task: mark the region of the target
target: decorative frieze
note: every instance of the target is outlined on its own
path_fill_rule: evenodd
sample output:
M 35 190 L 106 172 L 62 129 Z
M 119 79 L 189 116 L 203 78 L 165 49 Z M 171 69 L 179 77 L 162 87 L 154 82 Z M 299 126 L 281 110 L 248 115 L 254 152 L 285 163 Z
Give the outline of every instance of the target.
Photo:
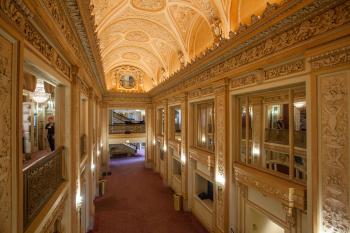
M 54 50 L 53 48 L 43 37 L 29 21 L 26 21 L 24 24 L 24 31 L 25 39 L 37 49 L 48 61 L 52 62 L 54 54 Z
M 263 76 L 261 75 L 261 71 L 257 71 L 241 77 L 233 78 L 230 81 L 230 88 L 232 89 L 236 89 L 244 87 L 252 86 L 262 82 L 263 80 Z
M 335 50 L 334 50 L 324 54 L 317 56 L 311 58 L 310 61 L 312 70 L 316 71 L 320 70 L 324 68 L 330 68 L 338 65 L 349 64 L 350 62 L 350 46 L 339 49 Z
M 320 151 L 319 160 L 323 162 L 320 164 L 321 194 L 321 223 L 325 232 L 346 233 L 350 231 L 350 212 L 349 187 L 350 183 L 349 174 L 349 162 L 350 158 L 349 153 L 349 145 L 348 141 L 349 137 L 349 101 L 350 97 L 349 92 L 350 88 L 348 75 L 344 72 L 319 78 L 320 84 L 319 94 L 320 110 L 319 120 L 320 124 Z
M 273 198 L 290 207 L 294 207 L 302 210 L 306 209 L 306 186 L 296 184 L 292 182 L 286 182 L 286 180 L 260 171 L 254 168 L 252 168 L 236 163 L 234 165 L 234 176 L 235 180 L 243 184 L 253 188 Z
M 265 71 L 265 75 L 264 80 L 270 80 L 278 78 L 282 76 L 285 76 L 300 72 L 304 71 L 305 69 L 305 64 L 304 59 L 300 59 L 300 60 L 293 61 L 285 64 L 268 69 Z
M 208 87 L 206 88 L 201 88 L 191 91 L 188 96 L 190 100 L 191 99 L 198 98 L 210 95 L 214 93 L 214 88 L 212 87 Z

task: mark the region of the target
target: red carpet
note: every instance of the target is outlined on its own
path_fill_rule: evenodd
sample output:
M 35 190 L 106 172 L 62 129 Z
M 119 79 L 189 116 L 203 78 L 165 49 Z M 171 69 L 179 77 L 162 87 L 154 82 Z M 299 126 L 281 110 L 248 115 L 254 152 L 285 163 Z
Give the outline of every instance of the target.
M 161 177 L 150 169 L 144 168 L 143 156 L 134 158 L 121 158 L 111 160 L 111 166 L 112 176 L 107 178 L 107 186 L 106 194 L 95 201 L 96 207 L 96 216 L 94 233 L 208 233 L 200 223 L 189 213 L 179 212 L 174 211 L 173 206 L 172 191 L 163 185 Z

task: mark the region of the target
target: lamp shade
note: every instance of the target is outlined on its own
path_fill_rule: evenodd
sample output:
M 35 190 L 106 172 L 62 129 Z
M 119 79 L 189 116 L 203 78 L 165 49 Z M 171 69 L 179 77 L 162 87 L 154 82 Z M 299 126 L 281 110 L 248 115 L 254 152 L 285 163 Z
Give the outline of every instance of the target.
M 37 79 L 35 91 L 31 94 L 33 100 L 38 103 L 43 103 L 47 101 L 49 99 L 50 95 L 51 94 L 46 93 L 45 90 L 44 85 L 44 81 L 41 79 Z

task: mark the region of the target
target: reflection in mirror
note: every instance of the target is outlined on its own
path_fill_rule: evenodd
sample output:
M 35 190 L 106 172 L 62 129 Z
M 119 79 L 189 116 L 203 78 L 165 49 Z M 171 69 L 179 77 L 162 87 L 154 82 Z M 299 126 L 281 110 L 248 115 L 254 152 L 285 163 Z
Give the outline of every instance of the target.
M 200 103 L 195 105 L 197 114 L 197 146 L 210 151 L 214 151 L 214 116 L 213 118 L 214 110 L 214 106 L 212 101 L 210 102 Z
M 266 168 L 275 172 L 277 172 L 288 175 L 289 173 L 289 155 L 286 153 L 268 150 L 265 150 L 266 160 Z
M 304 100 L 299 100 L 294 102 L 294 143 L 295 147 L 306 148 L 306 101 Z
M 174 113 L 174 139 L 178 141 L 181 141 L 181 126 L 182 122 L 181 115 L 181 108 L 179 107 L 175 107 L 174 110 L 173 115 Z
M 279 144 L 288 145 L 289 143 L 289 104 L 287 103 L 282 103 L 280 104 L 269 104 L 266 106 L 267 110 L 266 112 L 267 116 L 266 115 L 265 130 L 265 141 L 267 142 Z

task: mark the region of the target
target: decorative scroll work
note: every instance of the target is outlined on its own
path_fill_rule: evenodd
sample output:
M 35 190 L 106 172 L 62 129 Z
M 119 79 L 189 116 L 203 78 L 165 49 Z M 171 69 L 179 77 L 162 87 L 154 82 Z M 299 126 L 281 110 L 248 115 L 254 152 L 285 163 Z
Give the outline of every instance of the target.
M 313 57 L 310 59 L 311 67 L 314 71 L 321 70 L 319 69 L 332 67 L 335 66 L 350 63 L 350 46 L 346 47 L 329 52 L 330 53 L 323 54 L 319 56 Z
M 12 132 L 16 131 L 12 129 L 12 125 L 14 113 L 11 113 L 12 108 L 12 104 L 11 98 L 14 93 L 12 93 L 13 79 L 12 81 L 13 73 L 12 67 L 13 55 L 12 53 L 13 45 L 0 33 L 0 48 L 1 52 L 0 57 L 0 130 L 0 200 L 0 232 L 11 232 L 11 199 L 12 195 L 11 190 L 11 156 L 14 152 L 11 147 L 11 142 Z
M 348 142 L 349 132 L 349 95 L 349 77 L 344 73 L 336 75 L 330 76 L 320 78 L 320 107 L 321 111 L 320 118 L 321 129 L 320 133 L 321 137 L 319 145 L 321 146 L 320 159 L 322 161 L 320 169 L 322 184 L 322 195 L 321 199 L 322 211 L 322 217 L 321 219 L 323 227 L 327 232 L 342 233 L 348 233 L 350 229 L 349 188 L 349 146 Z
M 279 77 L 289 75 L 295 73 L 300 72 L 305 70 L 305 63 L 303 59 L 299 60 L 291 62 L 272 68 L 265 71 L 265 78 L 263 79 L 268 80 L 275 79 Z

